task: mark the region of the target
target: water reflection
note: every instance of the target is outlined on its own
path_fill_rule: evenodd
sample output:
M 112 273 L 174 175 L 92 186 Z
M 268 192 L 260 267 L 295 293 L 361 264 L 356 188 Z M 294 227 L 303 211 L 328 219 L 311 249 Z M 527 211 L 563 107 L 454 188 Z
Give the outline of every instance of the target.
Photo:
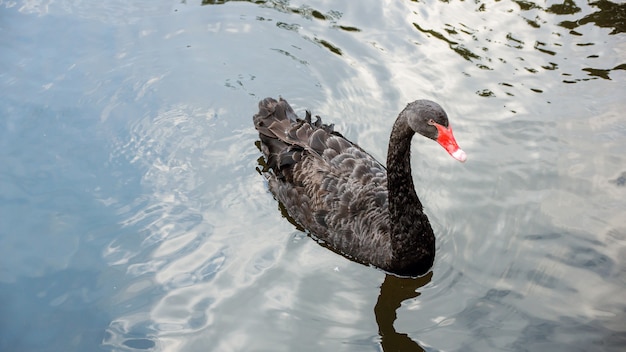
M 450 49 L 451 49 L 465 59 L 469 61 L 473 61 L 475 59 L 481 59 L 481 56 L 476 54 L 457 42 L 447 38 L 445 35 L 433 29 L 427 29 L 421 26 L 417 23 L 413 21 L 413 26 L 419 31 L 427 35 L 431 36 L 444 42 L 449 45 Z M 446 32 L 451 35 L 456 35 L 460 33 L 453 27 L 446 23 Z M 463 28 L 465 29 L 460 31 L 466 34 L 472 34 L 468 30 L 468 28 Z M 479 67 L 486 69 L 490 69 L 485 65 Z
M 573 31 L 574 29 L 587 24 L 592 23 L 601 28 L 612 28 L 611 35 L 626 32 L 626 3 L 619 4 L 604 0 L 600 0 L 589 4 L 600 10 L 573 21 L 563 21 L 559 23 L 560 26 L 572 30 L 571 34 L 580 35 L 580 33 Z M 566 1 L 562 5 L 553 5 L 545 11 L 557 14 L 572 14 L 580 12 L 580 8 L 576 6 L 573 1 Z
M 597 27 L 611 29 L 610 36 L 626 32 L 626 5 L 604 0 L 588 3 L 584 3 L 568 0 L 547 6 L 533 1 L 520 0 L 491 4 L 476 1 L 477 7 L 472 8 L 476 14 L 467 16 L 458 22 L 438 22 L 438 17 L 424 16 L 419 6 L 424 6 L 425 2 L 413 0 L 413 12 L 409 17 L 411 26 L 422 35 L 411 41 L 420 47 L 427 41 L 442 41 L 453 52 L 476 66 L 480 70 L 495 71 L 501 63 L 512 67 L 517 71 L 516 61 L 526 61 L 520 56 L 497 56 L 501 46 L 522 50 L 526 47 L 530 47 L 539 52 L 554 57 L 574 48 L 562 42 L 573 41 L 575 47 L 591 46 L 578 56 L 590 59 L 602 58 L 594 50 L 593 46 L 598 44 L 590 41 L 576 42 L 588 36 L 588 31 L 582 27 L 591 23 Z M 305 19 L 328 23 L 328 28 L 354 33 L 371 32 L 373 28 L 367 28 L 352 24 L 338 24 L 343 20 L 344 12 L 336 10 L 323 11 L 308 5 L 293 5 L 288 1 L 252 0 L 203 0 L 201 5 L 219 5 L 231 2 L 249 2 L 284 13 L 295 14 Z M 339 56 L 351 56 L 346 48 L 329 38 L 330 34 L 311 28 L 316 24 L 298 23 L 288 23 L 277 21 L 275 26 L 299 33 L 303 39 L 313 42 Z M 586 77 L 582 78 L 571 78 L 572 72 L 563 72 L 563 83 L 575 83 L 592 79 L 610 79 L 611 71 L 626 70 L 626 63 L 619 63 L 603 67 L 575 67 Z M 548 70 L 564 70 L 567 63 L 546 62 L 532 67 L 527 65 L 522 68 L 531 73 L 539 73 L 541 68 Z M 483 26 L 485 22 L 494 11 L 508 18 L 506 27 L 500 28 L 494 24 L 490 29 Z M 448 6 L 450 12 L 467 11 L 468 7 L 459 3 L 444 1 Z M 496 97 L 495 93 L 488 89 L 475 91 L 480 97 Z M 545 89 L 531 88 L 534 93 L 544 93 Z M 260 21 L 273 21 L 265 17 L 256 17 Z M 570 32 L 560 32 L 554 25 L 561 27 Z M 382 43 L 376 42 L 370 43 L 378 48 Z M 549 35 L 542 33 L 545 28 L 551 31 Z M 527 37 L 527 43 L 521 38 Z M 520 26 L 523 22 L 528 26 Z M 550 36 L 556 37 L 551 41 Z
M 415 278 L 402 278 L 387 274 L 380 288 L 380 293 L 374 310 L 377 324 L 378 324 L 381 344 L 384 351 L 425 351 L 422 347 L 405 333 L 400 333 L 395 330 L 394 323 L 397 317 L 397 309 L 401 307 L 402 302 L 419 296 L 421 294 L 417 290 L 430 282 L 433 275 L 432 271 L 421 277 Z
M 337 23 L 342 16 L 341 12 L 332 10 L 324 13 L 307 5 L 295 6 L 291 6 L 288 1 L 236 0 L 203 0 L 201 5 L 221 5 L 230 2 L 249 2 L 264 6 L 273 8 L 281 12 L 296 14 L 306 19 L 314 19 L 322 21 L 329 21 L 331 28 L 339 29 L 348 32 L 361 32 L 361 29 L 350 25 L 341 25 Z M 342 56 L 343 52 L 341 48 L 327 39 L 320 38 L 318 33 L 312 38 L 305 36 L 302 37 L 315 43 L 337 55 Z M 280 28 L 292 31 L 297 32 L 303 27 L 299 24 L 277 21 L 276 26 Z M 257 17 L 258 20 L 265 21 L 269 19 L 262 17 Z

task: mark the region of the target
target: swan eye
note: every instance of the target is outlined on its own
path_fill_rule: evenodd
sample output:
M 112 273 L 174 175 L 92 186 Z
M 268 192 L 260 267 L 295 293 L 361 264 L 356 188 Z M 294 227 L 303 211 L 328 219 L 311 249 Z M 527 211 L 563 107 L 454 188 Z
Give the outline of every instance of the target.
M 435 121 L 433 119 L 429 119 L 428 124 L 431 125 L 435 125 Z

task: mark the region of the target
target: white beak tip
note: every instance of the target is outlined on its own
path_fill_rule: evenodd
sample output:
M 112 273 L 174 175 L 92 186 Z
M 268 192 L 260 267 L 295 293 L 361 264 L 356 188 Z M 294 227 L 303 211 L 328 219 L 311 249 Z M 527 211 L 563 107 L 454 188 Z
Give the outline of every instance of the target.
M 451 154 L 452 157 L 461 162 L 465 162 L 467 160 L 467 156 L 465 152 L 461 149 L 460 148 L 458 149 L 452 153 Z

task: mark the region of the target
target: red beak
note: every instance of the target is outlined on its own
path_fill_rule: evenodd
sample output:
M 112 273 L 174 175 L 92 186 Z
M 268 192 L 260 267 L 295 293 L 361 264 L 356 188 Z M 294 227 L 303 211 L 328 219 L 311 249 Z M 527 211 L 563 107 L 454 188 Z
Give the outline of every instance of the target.
M 438 131 L 438 137 L 436 141 L 449 153 L 452 157 L 461 162 L 465 162 L 467 158 L 466 154 L 458 145 L 455 139 L 450 124 L 447 128 L 435 122 L 434 125 Z

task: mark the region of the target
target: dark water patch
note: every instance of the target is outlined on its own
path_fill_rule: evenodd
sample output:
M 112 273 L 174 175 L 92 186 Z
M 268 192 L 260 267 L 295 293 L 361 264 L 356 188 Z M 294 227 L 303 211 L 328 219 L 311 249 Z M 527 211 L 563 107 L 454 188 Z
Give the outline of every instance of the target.
M 287 23 L 278 21 L 276 24 L 277 27 L 283 29 L 290 30 L 288 31 L 298 32 L 298 30 L 302 27 L 298 24 L 294 23 Z
M 491 289 L 485 294 L 484 298 L 485 300 L 490 301 L 495 303 L 497 302 L 501 302 L 502 300 L 503 299 L 507 297 L 511 298 L 520 299 L 524 296 L 520 294 L 511 290 L 495 289 Z
M 333 53 L 338 55 L 340 56 L 343 54 L 341 49 L 327 41 L 327 40 L 316 38 L 315 37 L 314 41 L 320 44 L 324 47 L 326 48 Z
M 604 69 L 584 68 L 581 70 L 588 72 L 589 76 L 602 78 L 605 79 L 610 80 L 609 74 L 610 70 Z
M 527 18 L 524 18 L 524 19 L 529 26 L 537 29 L 541 27 L 541 25 L 535 20 Z
M 553 240 L 558 239 L 562 237 L 562 234 L 558 233 L 554 232 L 556 233 L 535 234 L 529 235 L 525 235 L 524 238 L 530 240 L 536 241 L 537 240 Z
M 483 297 L 467 299 L 465 308 L 455 316 L 455 325 L 457 324 L 469 327 L 472 338 L 461 345 L 461 350 L 468 351 L 491 350 L 502 350 L 503 341 L 512 340 L 514 335 L 516 334 L 513 322 L 523 319 L 523 315 L 518 312 L 515 306 L 515 302 L 523 296 L 510 290 L 494 289 L 489 289 Z M 492 332 L 496 328 L 499 332 L 499 341 L 492 339 Z
M 537 4 L 531 1 L 521 0 L 513 0 L 513 2 L 517 4 L 521 10 L 527 11 L 533 9 L 541 9 L 541 6 L 537 5 Z
M 549 62 L 548 65 L 546 65 L 540 66 L 543 68 L 547 70 L 557 70 L 558 68 L 558 64 L 551 62 Z
M 270 49 L 288 57 L 300 63 L 300 64 L 307 65 L 309 64 L 307 60 L 301 59 L 296 56 L 293 54 L 285 50 L 281 49 Z
M 544 48 L 547 44 L 543 42 L 537 41 L 536 40 L 534 47 L 534 49 L 541 52 L 552 56 L 556 55 L 556 52 L 551 50 L 546 49 Z
M 495 97 L 495 93 L 488 89 L 483 89 L 485 90 L 477 91 L 476 94 L 482 97 Z
M 356 27 L 341 25 L 339 25 L 335 27 L 345 31 L 350 32 L 361 32 L 362 30 Z
M 506 35 L 506 39 L 513 43 L 508 44 L 508 42 L 506 45 L 513 48 L 518 49 L 523 49 L 524 45 L 524 42 L 521 40 L 514 38 L 512 34 L 511 33 L 507 33 Z
M 138 350 L 148 350 L 153 348 L 157 345 L 156 344 L 155 342 L 149 339 L 143 338 L 133 338 L 135 339 L 130 339 L 124 340 L 122 344 L 127 347 Z
M 270 0 L 202 0 L 201 5 L 222 5 L 231 2 L 245 2 L 260 5 L 263 7 L 272 8 L 285 13 L 290 13 L 299 15 L 306 19 L 313 19 L 323 21 L 329 21 L 334 24 L 342 17 L 342 12 L 331 10 L 325 13 L 316 9 L 315 9 L 308 5 L 302 5 L 297 7 L 290 5 L 288 1 Z
M 469 61 L 476 59 L 481 59 L 481 57 L 475 54 L 465 47 L 457 42 L 449 39 L 445 36 L 437 31 L 433 29 L 426 29 L 421 26 L 417 23 L 413 22 L 413 26 L 419 31 L 423 33 L 431 36 L 444 42 L 448 44 L 451 49 L 465 59 Z
M 582 71 L 587 72 L 588 75 L 595 78 L 601 78 L 607 80 L 611 80 L 611 79 L 610 75 L 611 71 L 620 70 L 626 70 L 626 64 L 621 64 L 616 66 L 611 69 L 601 69 L 586 67 L 588 68 L 583 68 Z M 596 58 L 599 56 L 596 56 L 592 58 Z
M 561 4 L 553 4 L 546 9 L 546 12 L 553 13 L 559 15 L 569 15 L 577 13 L 581 11 L 581 8 L 577 6 L 575 2 L 572 0 L 566 0 Z
M 541 270 L 528 270 L 526 276 L 529 281 L 534 283 L 542 287 L 552 290 L 560 292 L 566 294 L 572 294 L 577 292 L 577 290 L 566 283 L 566 281 L 561 279 L 546 272 Z
M 615 263 L 610 257 L 597 251 L 596 249 L 589 247 L 573 246 L 558 256 L 552 255 L 549 256 L 567 265 L 591 271 L 602 277 L 607 277 L 613 272 Z
M 607 327 L 607 322 L 614 326 L 620 323 L 626 323 L 626 312 L 617 312 L 614 321 L 593 320 L 589 321 L 579 320 L 564 316 L 555 321 L 533 318 L 529 318 L 527 326 L 521 330 L 519 338 L 510 346 L 513 351 L 549 351 L 562 352 L 577 351 L 582 352 L 600 350 L 610 352 L 623 351 L 623 347 L 626 343 L 626 332 L 623 328 L 616 330 Z
M 617 3 L 606 0 L 598 0 L 600 1 L 591 2 L 590 5 L 598 8 L 600 10 L 573 21 L 563 21 L 559 23 L 560 26 L 572 30 L 580 26 L 592 23 L 601 28 L 612 28 L 611 35 L 613 35 L 626 32 L 626 3 Z
M 611 183 L 619 187 L 623 187 L 626 186 L 626 172 L 622 172 L 616 179 L 608 181 Z

